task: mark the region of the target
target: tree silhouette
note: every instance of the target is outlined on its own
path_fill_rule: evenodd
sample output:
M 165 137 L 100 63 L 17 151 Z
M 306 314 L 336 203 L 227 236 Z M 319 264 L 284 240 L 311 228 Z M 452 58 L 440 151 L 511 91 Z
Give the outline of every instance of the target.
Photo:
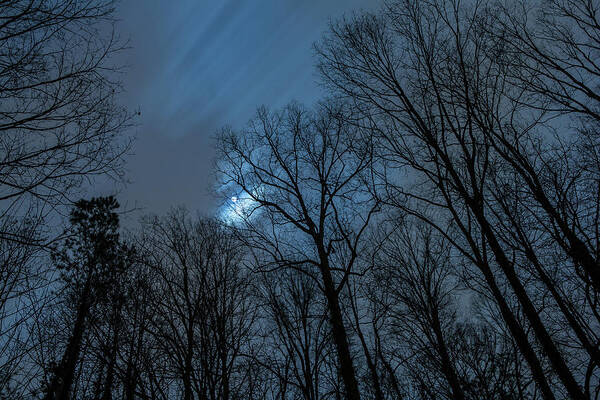
M 264 256 L 260 259 L 269 263 L 263 269 L 292 268 L 309 276 L 317 281 L 326 299 L 332 333 L 346 394 L 349 399 L 359 399 L 360 395 L 347 332 L 340 303 L 340 295 L 350 276 L 359 273 L 355 269 L 365 233 L 378 209 L 378 203 L 368 191 L 372 186 L 368 172 L 373 162 L 373 148 L 368 139 L 371 131 L 346 123 L 344 106 L 339 104 L 323 104 L 313 112 L 293 104 L 278 112 L 271 112 L 261 108 L 247 131 L 239 134 L 229 131 L 222 132 L 219 143 L 220 162 L 218 169 L 224 186 L 248 196 L 254 202 L 250 210 L 244 215 L 240 226 L 250 248 Z
M 70 392 L 88 321 L 96 306 L 108 300 L 110 291 L 118 284 L 119 276 L 125 272 L 131 263 L 134 250 L 120 241 L 119 228 L 119 217 L 116 211 L 119 205 L 114 197 L 110 196 L 77 201 L 71 213 L 69 234 L 62 247 L 53 253 L 53 258 L 61 276 L 65 297 L 73 304 L 75 314 L 70 336 L 61 360 L 54 369 L 52 378 L 46 390 L 45 400 L 66 400 L 70 398 Z
M 122 175 L 122 156 L 129 146 L 129 141 L 122 133 L 130 126 L 131 115 L 116 102 L 120 87 L 116 73 L 119 69 L 111 58 L 125 47 L 112 28 L 114 5 L 113 0 L 72 1 L 14 0 L 1 2 L 0 9 L 0 201 L 3 205 L 0 218 L 27 214 L 31 220 L 41 219 L 55 207 L 72 201 L 73 190 L 95 175 L 111 175 L 116 178 Z M 1 230 L 0 237 L 4 240 L 14 240 L 38 245 L 44 243 L 43 238 L 34 238 L 9 230 Z

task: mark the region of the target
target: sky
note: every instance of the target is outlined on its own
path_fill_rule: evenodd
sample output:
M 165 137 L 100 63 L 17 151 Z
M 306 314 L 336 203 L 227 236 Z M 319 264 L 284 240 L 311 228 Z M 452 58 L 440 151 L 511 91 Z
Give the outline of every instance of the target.
M 120 20 L 118 27 L 121 36 L 129 39 L 131 48 L 123 56 L 128 72 L 122 77 L 125 91 L 122 101 L 128 108 L 142 112 L 133 131 L 137 138 L 127 165 L 127 179 L 131 182 L 117 194 L 122 204 L 139 207 L 146 212 L 163 214 L 172 206 L 181 205 L 204 214 L 210 214 L 216 205 L 213 197 L 212 171 L 213 153 L 211 139 L 220 128 L 226 125 L 241 129 L 261 104 L 275 109 L 295 100 L 310 105 L 323 96 L 314 67 L 315 60 L 312 46 L 326 30 L 330 20 L 363 9 L 371 9 L 377 4 L 374 0 L 171 0 L 121 0 L 117 16 Z

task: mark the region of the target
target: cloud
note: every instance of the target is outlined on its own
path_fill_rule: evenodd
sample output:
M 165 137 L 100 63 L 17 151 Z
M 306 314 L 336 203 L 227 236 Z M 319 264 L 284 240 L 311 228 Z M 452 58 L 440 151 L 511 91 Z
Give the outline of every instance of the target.
M 130 66 L 124 82 L 127 92 L 122 100 L 130 107 L 142 111 L 134 157 L 130 158 L 129 177 L 133 182 L 121 195 L 131 201 L 136 200 L 153 211 L 161 211 L 172 204 L 185 204 L 192 209 L 209 209 L 212 203 L 209 191 L 213 151 L 209 139 L 219 127 L 227 124 L 242 127 L 260 105 L 279 107 L 293 99 L 310 104 L 322 95 L 315 81 L 311 46 L 326 28 L 329 19 L 365 4 L 373 6 L 373 2 L 336 0 L 299 2 L 291 0 L 238 0 L 199 2 L 192 0 L 170 1 L 162 0 L 124 0 L 121 4 L 119 29 L 123 35 L 131 37 L 132 48 L 123 61 Z

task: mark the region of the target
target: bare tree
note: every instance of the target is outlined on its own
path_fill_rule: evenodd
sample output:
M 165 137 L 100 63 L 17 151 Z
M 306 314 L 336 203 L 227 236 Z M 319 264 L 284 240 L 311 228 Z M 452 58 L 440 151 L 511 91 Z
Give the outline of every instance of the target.
M 377 268 L 375 275 L 372 301 L 380 304 L 385 313 L 382 324 L 378 328 L 377 336 L 384 336 L 387 340 L 381 345 L 387 350 L 380 356 L 387 357 L 386 363 L 394 363 L 398 381 L 404 382 L 403 393 L 406 397 L 459 399 L 535 399 L 535 391 L 526 376 L 517 376 L 520 365 L 509 336 L 496 329 L 477 308 L 477 295 L 461 285 L 459 277 L 460 269 L 453 265 L 462 259 L 452 252 L 452 247 L 430 227 L 412 219 L 393 224 L 394 229 L 385 232 L 386 237 L 384 242 L 374 255 Z
M 124 48 L 111 28 L 115 3 L 111 0 L 80 1 L 11 0 L 0 4 L 0 172 L 0 219 L 23 214 L 32 202 L 39 201 L 38 214 L 42 216 L 61 203 L 70 202 L 72 191 L 94 175 L 108 174 L 118 178 L 121 174 L 121 157 L 128 146 L 128 140 L 121 135 L 130 122 L 130 115 L 116 103 L 116 96 L 119 92 L 118 71 L 111 57 Z M 24 240 L 32 238 L 22 237 L 9 230 L 0 233 L 3 240 Z
M 230 131 L 224 131 L 219 140 L 219 171 L 224 189 L 237 197 L 245 199 L 247 206 L 239 213 L 241 221 L 240 225 L 252 249 L 270 262 L 263 269 L 292 268 L 308 275 L 317 282 L 326 299 L 331 328 L 347 399 L 359 399 L 360 395 L 346 327 L 340 306 L 340 293 L 350 276 L 361 272 L 355 269 L 357 258 L 363 244 L 363 236 L 378 209 L 378 204 L 369 193 L 369 168 L 372 162 L 372 146 L 364 139 L 366 132 L 346 123 L 342 117 L 343 107 L 323 105 L 314 113 L 292 104 L 279 113 L 261 109 L 245 131 L 238 134 Z
M 247 343 L 254 318 L 248 291 L 249 281 L 241 264 L 242 248 L 228 228 L 218 225 L 216 221 L 204 220 L 192 221 L 184 210 L 177 209 L 164 219 L 152 218 L 147 221 L 142 240 L 146 263 L 154 272 L 155 279 L 152 283 L 152 317 L 148 331 L 158 348 L 162 365 L 156 365 L 159 370 L 164 369 L 167 375 L 175 377 L 176 381 L 167 388 L 167 398 L 180 390 L 184 399 L 189 400 L 197 397 L 216 400 L 235 398 L 240 390 L 238 382 L 240 355 Z
M 152 394 L 153 380 L 149 377 L 155 372 L 154 368 L 160 359 L 153 350 L 157 347 L 149 334 L 150 322 L 153 318 L 151 302 L 152 296 L 151 288 L 154 274 L 140 265 L 129 280 L 124 313 L 121 320 L 126 321 L 123 326 L 122 341 L 120 345 L 118 357 L 120 361 L 117 365 L 117 376 L 118 384 L 121 388 L 122 398 L 126 400 L 133 400 L 137 398 L 145 399 L 150 398 L 157 399 L 161 397 Z
M 584 187 L 589 180 L 576 167 L 582 153 L 565 138 L 565 124 L 556 118 L 555 99 L 537 88 L 526 89 L 524 83 L 535 74 L 560 94 L 557 69 L 549 74 L 533 50 L 512 42 L 506 28 L 493 37 L 487 33 L 503 21 L 510 27 L 511 16 L 517 20 L 536 17 L 527 9 L 502 15 L 491 2 L 426 1 L 416 2 L 392 2 L 379 16 L 363 15 L 335 24 L 318 49 L 321 58 L 320 69 L 324 79 L 338 94 L 351 101 L 377 129 L 381 151 L 390 167 L 380 172 L 388 179 L 389 198 L 395 207 L 434 226 L 478 271 L 478 279 L 491 295 L 545 398 L 553 399 L 562 391 L 572 398 L 590 398 L 595 387 L 597 342 L 586 320 L 596 325 L 594 273 L 599 263 L 589 256 L 594 233 L 593 223 L 597 202 Z M 521 24 L 513 33 L 524 35 L 534 28 L 546 39 L 556 34 L 564 35 L 558 49 L 569 35 L 564 22 L 537 24 L 533 21 Z M 590 14 L 591 2 L 550 2 L 553 18 L 566 9 Z M 572 332 L 567 336 L 557 327 L 563 320 Z M 422 206 L 438 210 L 433 216 L 420 212 Z M 400 182 L 400 168 L 411 172 Z M 574 40 L 570 44 L 586 47 L 590 43 Z M 566 66 L 565 51 L 559 65 Z M 551 40 L 542 49 L 553 49 Z M 546 360 L 553 374 L 546 373 Z M 533 102 L 532 91 L 539 97 Z M 562 345 L 569 336 L 569 346 Z M 540 4 L 541 12 L 549 10 Z
M 27 363 L 35 351 L 36 340 L 30 331 L 33 322 L 49 301 L 47 286 L 48 282 L 45 272 L 44 260 L 35 248 L 16 241 L 0 240 L 0 373 L 2 377 L 0 384 L 0 392 L 11 387 L 10 393 L 12 397 L 16 398 L 27 393 L 36 383 L 32 380 L 36 373 L 27 367 Z M 11 232 L 29 242 L 39 241 L 39 228 L 36 221 L 17 218 L 4 218 L 1 222 L 4 232 Z
M 323 298 L 315 281 L 306 275 L 293 270 L 287 270 L 276 276 L 268 273 L 263 275 L 260 284 L 259 304 L 264 304 L 264 316 L 258 321 L 261 328 L 258 334 L 262 339 L 259 354 L 252 355 L 251 359 L 265 369 L 267 375 L 271 377 L 274 398 L 286 399 L 299 397 L 306 400 L 316 400 L 326 398 L 331 389 L 326 379 L 328 373 L 327 365 L 331 360 L 332 354 L 331 331 L 328 327 L 326 306 L 323 302 Z

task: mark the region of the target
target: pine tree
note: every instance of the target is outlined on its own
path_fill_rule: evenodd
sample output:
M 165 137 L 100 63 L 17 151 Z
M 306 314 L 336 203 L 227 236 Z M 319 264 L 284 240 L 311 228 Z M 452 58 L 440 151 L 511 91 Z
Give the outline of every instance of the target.
M 75 316 L 70 336 L 60 362 L 55 367 L 45 395 L 45 400 L 66 400 L 70 398 L 70 392 L 88 321 L 92 316 L 96 307 L 110 300 L 111 294 L 133 259 L 134 250 L 121 241 L 119 233 L 119 217 L 116 211 L 120 205 L 113 196 L 78 201 L 72 210 L 70 219 L 71 227 L 61 249 L 53 253 L 53 259 L 57 268 L 60 272 L 65 295 L 74 307 Z

